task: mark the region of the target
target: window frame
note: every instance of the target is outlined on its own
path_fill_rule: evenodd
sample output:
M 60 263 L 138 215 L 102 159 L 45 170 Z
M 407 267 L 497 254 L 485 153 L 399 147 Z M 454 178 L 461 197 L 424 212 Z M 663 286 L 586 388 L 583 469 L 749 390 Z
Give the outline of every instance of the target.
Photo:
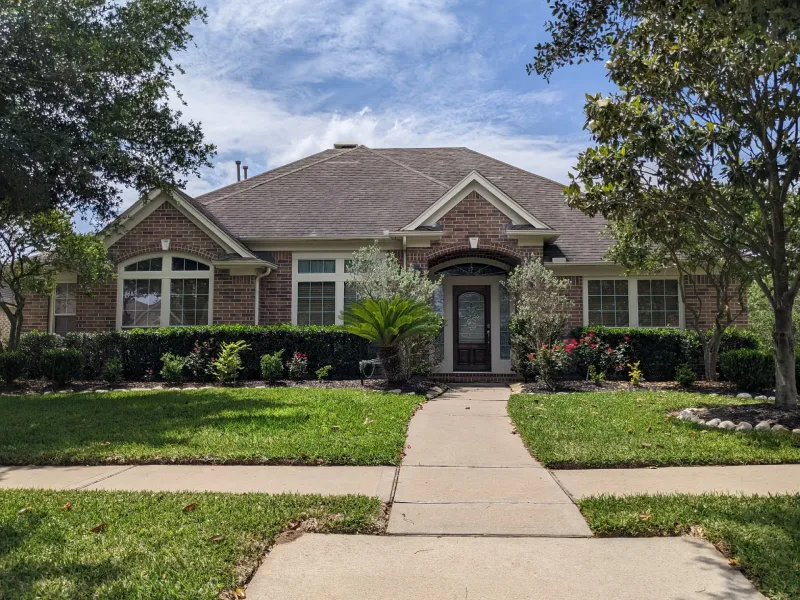
M 589 281 L 622 280 L 628 280 L 628 299 L 629 323 L 628 328 L 656 329 L 660 327 L 640 326 L 639 322 L 638 299 L 638 281 L 667 280 L 679 281 L 679 276 L 673 275 L 620 276 L 608 275 L 589 276 L 583 275 L 582 280 L 582 290 L 583 312 L 582 321 L 584 326 L 596 325 L 601 326 L 597 323 L 591 323 L 589 319 L 588 285 Z M 679 326 L 670 328 L 685 331 L 685 308 L 679 290 L 678 298 Z
M 352 258 L 352 251 L 333 251 L 329 252 L 293 252 L 292 261 L 291 323 L 297 326 L 298 296 L 298 284 L 302 282 L 335 282 L 335 314 L 334 323 L 338 325 L 342 324 L 341 314 L 344 309 L 345 283 L 353 279 L 352 273 L 345 272 L 345 263 Z M 335 273 L 299 273 L 299 262 L 305 260 L 335 260 Z
M 54 286 L 52 293 L 49 297 L 48 316 L 48 333 L 55 334 L 55 318 L 56 290 Z M 61 273 L 56 278 L 56 285 L 61 284 L 77 284 L 77 276 L 70 273 Z M 76 296 L 76 322 L 78 309 L 77 304 L 77 293 Z
M 177 252 L 156 252 L 136 256 L 117 264 L 117 295 L 116 330 L 135 329 L 122 326 L 124 281 L 140 279 L 161 279 L 161 302 L 160 325 L 140 327 L 144 329 L 153 329 L 175 327 L 185 327 L 180 325 L 170 325 L 171 285 L 172 279 L 209 279 L 209 287 L 208 325 L 213 325 L 215 268 L 211 260 L 189 254 Z M 163 259 L 161 271 L 124 271 L 125 267 L 143 260 L 159 257 Z M 180 258 L 189 259 L 209 266 L 209 270 L 183 271 L 173 271 L 172 266 L 172 258 Z

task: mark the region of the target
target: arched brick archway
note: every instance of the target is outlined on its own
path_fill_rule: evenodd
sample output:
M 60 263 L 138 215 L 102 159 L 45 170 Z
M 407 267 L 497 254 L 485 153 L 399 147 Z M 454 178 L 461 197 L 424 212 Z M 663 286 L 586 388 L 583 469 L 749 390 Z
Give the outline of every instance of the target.
M 523 259 L 518 252 L 510 249 L 498 249 L 490 248 L 472 249 L 467 246 L 460 246 L 455 248 L 450 248 L 444 249 L 429 256 L 426 267 L 429 270 L 433 270 L 439 265 L 452 261 L 459 260 L 466 262 L 481 262 L 481 260 L 487 260 L 496 261 L 507 265 L 512 268 L 520 264 Z

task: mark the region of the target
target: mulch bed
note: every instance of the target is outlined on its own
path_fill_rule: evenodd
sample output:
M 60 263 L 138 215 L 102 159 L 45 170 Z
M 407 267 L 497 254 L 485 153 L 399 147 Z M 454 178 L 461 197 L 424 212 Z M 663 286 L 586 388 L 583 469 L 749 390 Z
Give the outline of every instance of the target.
M 735 385 L 730 382 L 721 382 L 699 381 L 690 388 L 685 388 L 673 381 L 655 382 L 646 382 L 635 388 L 625 381 L 608 381 L 597 384 L 591 381 L 581 380 L 567 380 L 562 382 L 556 392 L 591 392 L 640 390 L 653 391 L 686 391 L 703 394 L 724 394 L 728 395 L 736 393 Z M 538 382 L 529 382 L 522 385 L 522 393 L 553 393 Z
M 388 385 L 386 380 L 378 379 L 365 380 L 363 386 L 360 380 L 304 380 L 300 381 L 288 380 L 281 380 L 270 386 L 275 388 L 295 387 L 325 389 L 360 389 L 379 392 L 400 389 L 404 393 L 415 393 L 424 394 L 436 386 L 446 390 L 446 385 L 425 379 L 414 379 L 400 387 Z M 252 381 L 240 381 L 233 385 L 221 386 L 212 382 L 186 382 L 179 384 L 172 384 L 161 382 L 131 381 L 112 385 L 101 381 L 74 381 L 60 391 L 77 392 L 99 390 L 155 389 L 160 390 L 195 388 L 211 385 L 220 387 L 251 388 L 268 385 L 266 381 L 254 380 Z M 41 380 L 20 380 L 11 385 L 0 384 L 0 394 L 11 395 L 30 393 L 41 393 L 54 390 L 51 383 Z
M 718 417 L 722 421 L 731 421 L 735 423 L 746 421 L 755 426 L 760 421 L 769 421 L 780 424 L 790 429 L 800 428 L 800 409 L 790 409 L 777 407 L 771 403 L 761 403 L 757 404 L 737 405 L 719 405 L 707 408 L 697 413 L 699 417 L 707 421 Z

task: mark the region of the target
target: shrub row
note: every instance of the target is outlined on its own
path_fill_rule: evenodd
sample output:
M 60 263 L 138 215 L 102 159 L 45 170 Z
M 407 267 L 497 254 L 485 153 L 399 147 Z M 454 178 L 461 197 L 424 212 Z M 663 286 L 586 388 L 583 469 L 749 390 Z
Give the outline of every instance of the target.
M 747 349 L 740 349 L 726 352 L 720 356 L 719 364 L 721 376 L 726 380 L 735 382 L 738 388 L 751 392 L 758 392 L 772 390 L 775 386 L 775 357 L 770 351 Z M 795 366 L 796 377 L 800 382 L 800 361 L 796 361 Z
M 645 379 L 652 381 L 674 380 L 677 369 L 684 364 L 688 364 L 697 375 L 702 376 L 704 372 L 704 366 L 702 346 L 696 334 L 692 331 L 683 331 L 667 328 L 614 328 L 598 327 L 578 327 L 570 335 L 577 338 L 584 337 L 591 330 L 606 343 L 613 347 L 617 347 L 627 340 L 634 361 L 640 361 Z M 741 349 L 757 350 L 760 344 L 756 336 L 751 332 L 730 327 L 723 335 L 720 353 Z
M 162 356 L 167 353 L 187 357 L 198 344 L 208 343 L 214 352 L 219 352 L 222 343 L 243 340 L 249 348 L 241 353 L 243 370 L 240 377 L 244 379 L 258 379 L 261 374 L 261 356 L 284 350 L 284 356 L 292 356 L 295 351 L 307 355 L 309 371 L 314 371 L 326 365 L 331 365 L 330 377 L 334 379 L 359 378 L 358 361 L 374 356 L 367 341 L 347 333 L 341 326 L 300 326 L 284 325 L 264 327 L 231 325 L 233 326 L 216 326 L 115 331 L 92 333 L 72 333 L 65 336 L 33 332 L 23 336 L 19 349 L 25 357 L 24 375 L 31 378 L 41 378 L 49 375 L 46 371 L 51 364 L 42 361 L 47 349 L 68 348 L 79 350 L 82 356 L 82 376 L 87 379 L 100 379 L 109 361 L 117 360 L 122 363 L 122 371 L 125 379 L 134 380 L 146 378 L 150 369 L 157 375 L 162 367 Z

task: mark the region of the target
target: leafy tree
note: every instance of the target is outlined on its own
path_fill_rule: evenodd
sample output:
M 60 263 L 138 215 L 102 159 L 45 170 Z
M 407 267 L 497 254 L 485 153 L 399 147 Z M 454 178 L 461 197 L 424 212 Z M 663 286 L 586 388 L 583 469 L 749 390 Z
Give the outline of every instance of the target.
M 535 353 L 543 346 L 550 346 L 562 338 L 573 303 L 568 296 L 569 283 L 566 279 L 557 277 L 539 259 L 528 259 L 511 271 L 505 283 L 515 309 L 509 324 L 511 335 L 511 344 L 514 350 L 515 367 L 519 372 L 527 375 L 528 362 L 524 358 L 530 353 Z
M 60 272 L 76 273 L 79 289 L 88 295 L 96 283 L 111 276 L 113 269 L 102 241 L 94 235 L 74 233 L 69 214 L 53 210 L 34 214 L 30 219 L 4 210 L 0 212 L 0 285 L 8 289 L 10 297 L 0 297 L 0 308 L 10 320 L 9 348 L 14 349 L 19 345 L 27 297 L 31 294 L 52 294 L 55 284 L 55 275 Z
M 343 313 L 344 325 L 348 332 L 361 337 L 379 346 L 379 356 L 390 384 L 403 383 L 407 378 L 399 345 L 405 340 L 418 336 L 435 336 L 442 327 L 441 320 L 425 302 L 397 297 L 390 300 L 384 299 L 375 300 L 370 298 L 353 305 Z
M 183 122 L 181 113 L 170 107 L 170 98 L 181 98 L 172 81 L 180 66 L 173 62 L 174 54 L 186 48 L 192 38 L 187 26 L 195 19 L 204 19 L 206 13 L 191 0 L 0 0 L 0 207 L 7 213 L 30 213 L 45 209 L 90 210 L 102 218 L 110 216 L 118 203 L 123 185 L 141 191 L 182 186 L 185 176 L 208 164 L 214 147 L 204 143 L 199 123 Z
M 620 88 L 609 97 L 587 96 L 586 114 L 594 145 L 580 155 L 575 178 L 568 190 L 568 203 L 573 207 L 636 227 L 658 214 L 663 223 L 670 220 L 727 257 L 731 255 L 763 291 L 776 317 L 772 336 L 776 354 L 776 403 L 795 407 L 797 399 L 792 311 L 800 283 L 800 201 L 797 194 L 800 160 L 800 5 L 790 0 L 688 0 L 674 3 L 661 0 L 551 0 L 553 18 L 547 26 L 552 38 L 537 48 L 537 56 L 528 69 L 549 77 L 553 70 L 569 63 L 607 58 L 608 78 Z
M 393 252 L 383 253 L 375 242 L 370 247 L 364 247 L 353 253 L 348 269 L 352 277 L 346 284 L 352 296 L 359 299 L 390 300 L 396 297 L 411 299 L 433 306 L 435 293 L 441 289 L 442 277 L 429 278 L 426 272 L 404 267 Z M 399 344 L 407 377 L 415 373 L 428 374 L 444 358 L 440 352 L 441 332 L 429 333 L 408 337 Z M 442 328 L 445 321 L 441 318 Z
M 696 235 L 694 231 L 671 221 L 660 222 L 661 212 L 650 214 L 654 218 L 650 221 L 642 220 L 635 227 L 628 221 L 611 222 L 610 230 L 616 242 L 608 251 L 607 258 L 621 265 L 628 271 L 639 273 L 654 273 L 670 267 L 676 267 L 679 275 L 678 281 L 679 292 L 685 308 L 688 324 L 696 333 L 703 349 L 705 378 L 710 381 L 717 381 L 717 365 L 720 347 L 725 330 L 742 315 L 747 305 L 747 273 L 741 268 L 734 251 L 723 256 L 718 248 Z M 706 314 L 713 314 L 713 327 L 709 330 L 705 328 Z M 704 277 L 712 289 L 710 295 L 705 286 L 698 284 L 698 276 Z

